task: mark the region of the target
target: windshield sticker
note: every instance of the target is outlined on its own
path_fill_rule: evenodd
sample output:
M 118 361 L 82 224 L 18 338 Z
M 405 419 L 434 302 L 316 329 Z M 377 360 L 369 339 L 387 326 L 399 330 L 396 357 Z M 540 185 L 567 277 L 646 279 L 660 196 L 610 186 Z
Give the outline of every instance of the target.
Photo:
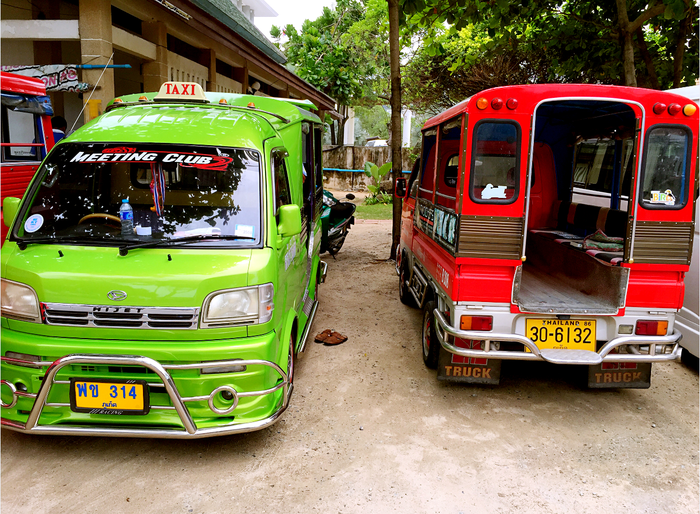
M 136 148 L 124 147 L 106 149 L 98 153 L 87 153 L 79 151 L 70 159 L 71 163 L 137 162 L 153 163 L 157 162 L 178 164 L 183 167 L 192 167 L 222 171 L 226 170 L 228 165 L 233 162 L 233 158 L 225 156 L 205 155 L 182 152 L 167 152 L 161 151 L 151 152 L 145 151 L 139 152 Z
M 237 236 L 254 238 L 254 226 L 237 224 L 235 226 L 235 231 L 234 235 Z
M 484 188 L 481 193 L 481 199 L 491 199 L 498 198 L 505 199 L 506 197 L 505 190 L 507 186 L 498 186 L 494 187 L 493 185 L 489 183 Z
M 44 220 L 43 216 L 40 214 L 35 214 L 30 216 L 29 216 L 25 222 L 24 226 L 26 233 L 33 233 L 37 231 L 42 227 Z
M 658 204 L 671 205 L 675 205 L 676 199 L 671 190 L 667 189 L 663 193 L 659 191 L 651 191 L 651 196 L 650 203 Z

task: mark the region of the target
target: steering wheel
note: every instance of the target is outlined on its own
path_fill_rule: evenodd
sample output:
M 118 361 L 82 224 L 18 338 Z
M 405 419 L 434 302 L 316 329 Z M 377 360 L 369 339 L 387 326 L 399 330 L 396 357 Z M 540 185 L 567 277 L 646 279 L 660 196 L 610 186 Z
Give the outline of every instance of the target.
M 121 228 L 121 222 L 120 218 L 114 215 L 106 213 L 93 213 L 85 216 L 80 219 L 78 225 L 95 219 L 101 219 L 105 220 L 105 225 L 109 226 L 113 226 L 116 228 Z

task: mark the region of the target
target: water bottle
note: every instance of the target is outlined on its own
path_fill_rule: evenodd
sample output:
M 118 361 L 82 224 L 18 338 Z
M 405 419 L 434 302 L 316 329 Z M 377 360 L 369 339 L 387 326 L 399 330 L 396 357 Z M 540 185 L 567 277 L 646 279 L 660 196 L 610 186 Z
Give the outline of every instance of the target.
M 119 212 L 121 223 L 121 234 L 124 236 L 134 236 L 133 223 L 133 209 L 128 202 L 128 198 L 122 200 L 122 204 Z

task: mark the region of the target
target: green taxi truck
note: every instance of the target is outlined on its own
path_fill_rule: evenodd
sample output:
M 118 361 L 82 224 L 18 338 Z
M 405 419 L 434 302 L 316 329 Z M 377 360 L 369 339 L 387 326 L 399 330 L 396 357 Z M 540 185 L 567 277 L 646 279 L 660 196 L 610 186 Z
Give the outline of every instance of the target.
M 317 309 L 317 291 L 327 268 L 319 258 L 322 201 L 321 122 L 308 101 L 206 92 L 196 83 L 165 83 L 159 92 L 125 96 L 111 102 L 105 113 L 57 145 L 44 161 L 22 199 L 7 198 L 2 206 L 10 232 L 2 249 L 2 378 L 0 385 L 3 428 L 34 434 L 177 438 L 198 438 L 259 430 L 277 422 L 289 403 L 293 388 L 295 358 L 303 349 Z

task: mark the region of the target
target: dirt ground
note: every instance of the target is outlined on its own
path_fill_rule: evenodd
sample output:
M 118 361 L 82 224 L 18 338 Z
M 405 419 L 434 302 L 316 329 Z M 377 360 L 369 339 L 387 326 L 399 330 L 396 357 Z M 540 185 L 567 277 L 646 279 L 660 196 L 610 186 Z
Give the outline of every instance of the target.
M 264 431 L 237 436 L 191 441 L 177 441 L 31 436 L 2 430 L 2 511 L 9 513 L 90 513 L 95 512 L 154 513 L 382 513 L 387 512 L 420 513 L 697 513 L 699 504 L 698 433 L 698 373 L 679 362 L 654 365 L 650 390 L 593 391 L 585 389 L 585 372 L 575 367 L 505 362 L 500 387 L 445 384 L 423 365 L 420 348 L 420 312 L 399 303 L 393 262 L 388 262 L 391 222 L 357 222 L 336 260 L 327 255 L 328 280 L 320 289 L 321 303 L 311 335 L 330 327 L 350 337 L 340 346 L 323 346 L 310 341 L 298 362 L 295 392 L 283 420 Z

